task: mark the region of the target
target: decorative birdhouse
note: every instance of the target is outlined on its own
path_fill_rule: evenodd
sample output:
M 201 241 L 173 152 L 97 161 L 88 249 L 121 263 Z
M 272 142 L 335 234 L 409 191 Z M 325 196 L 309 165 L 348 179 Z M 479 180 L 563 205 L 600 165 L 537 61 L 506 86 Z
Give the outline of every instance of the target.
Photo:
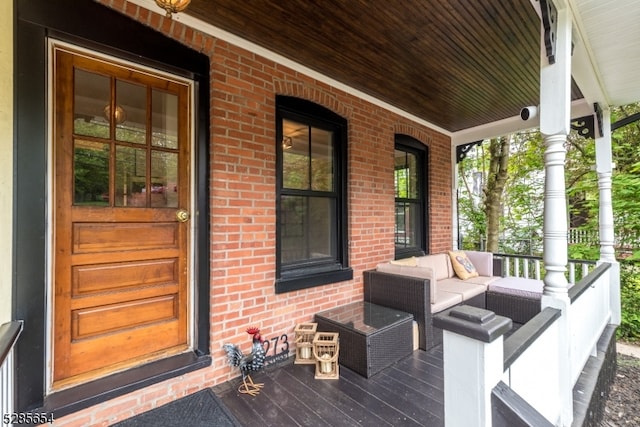
M 299 323 L 294 330 L 295 335 L 296 353 L 294 364 L 314 364 L 315 360 L 313 357 L 313 340 L 316 333 L 317 323 Z
M 339 338 L 337 333 L 317 332 L 313 340 L 313 354 L 316 366 L 315 373 L 315 379 L 339 379 L 339 365 L 338 361 L 339 351 Z

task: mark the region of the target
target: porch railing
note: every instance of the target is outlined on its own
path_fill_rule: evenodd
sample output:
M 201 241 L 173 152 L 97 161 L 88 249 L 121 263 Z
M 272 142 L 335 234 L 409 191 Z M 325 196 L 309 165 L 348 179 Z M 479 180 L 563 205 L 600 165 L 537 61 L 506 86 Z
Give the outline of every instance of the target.
M 540 280 L 544 277 L 544 272 L 543 257 L 537 256 L 495 253 L 493 257 L 502 260 L 502 276 L 507 276 L 528 278 Z M 569 259 L 567 267 L 567 280 L 571 286 L 587 276 L 596 266 L 596 261 Z
M 505 341 L 505 372 L 502 380 L 551 422 L 556 420 L 561 410 L 559 404 L 562 393 L 558 379 L 562 368 L 558 362 L 560 324 L 556 320 L 555 309 L 547 308 Z M 569 290 L 570 304 L 567 309 L 566 320 L 571 324 L 569 342 L 571 389 L 575 385 L 589 357 L 596 354 L 597 341 L 610 320 L 609 306 L 609 263 L 604 263 L 593 269 L 590 274 Z M 512 352 L 513 341 L 517 342 L 528 334 L 530 338 L 527 348 L 511 361 L 509 356 Z
M 462 409 L 472 412 L 467 420 L 483 419 L 474 425 L 491 426 L 491 391 L 501 382 L 515 392 L 552 425 L 569 425 L 572 411 L 572 391 L 590 356 L 597 355 L 597 344 L 611 319 L 610 298 L 611 275 L 616 274 L 609 263 L 601 263 L 568 290 L 569 303 L 558 300 L 558 308 L 547 307 L 505 340 L 500 335 L 488 338 L 498 327 L 491 324 L 502 318 L 482 315 L 472 312 L 470 316 L 442 315 L 434 319 L 439 322 L 444 330 L 444 343 L 445 389 L 456 390 L 455 399 L 448 400 L 445 392 L 445 418 L 458 419 Z M 466 425 L 462 422 L 453 425 Z M 467 335 L 465 331 L 473 331 Z
M 5 414 L 9 415 L 15 412 L 13 399 L 14 395 L 14 347 L 21 332 L 23 327 L 23 321 L 14 321 L 0 325 L 0 420 L 5 420 Z

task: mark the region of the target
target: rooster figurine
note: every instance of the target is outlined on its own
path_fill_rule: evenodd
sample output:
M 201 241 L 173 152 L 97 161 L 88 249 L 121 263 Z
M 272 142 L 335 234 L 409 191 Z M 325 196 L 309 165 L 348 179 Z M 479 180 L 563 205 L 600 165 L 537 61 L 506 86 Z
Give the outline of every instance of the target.
M 263 339 L 260 334 L 260 330 L 256 327 L 247 328 L 247 333 L 252 335 L 252 348 L 251 353 L 244 355 L 238 345 L 228 344 L 224 344 L 223 348 L 227 354 L 229 364 L 239 368 L 242 374 L 243 384 L 239 386 L 238 390 L 240 393 L 247 394 L 254 396 L 258 395 L 264 384 L 260 383 L 254 383 L 249 373 L 260 370 L 264 365 L 266 355 L 263 345 Z

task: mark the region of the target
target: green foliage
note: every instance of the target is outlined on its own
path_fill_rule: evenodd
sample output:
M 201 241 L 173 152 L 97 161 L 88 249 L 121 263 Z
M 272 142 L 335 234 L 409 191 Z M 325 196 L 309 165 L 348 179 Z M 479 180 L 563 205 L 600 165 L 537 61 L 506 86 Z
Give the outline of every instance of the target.
M 628 341 L 640 341 L 640 265 L 635 262 L 625 261 L 621 263 L 621 299 L 622 313 L 621 324 L 617 330 L 617 338 Z
M 96 144 L 98 148 L 76 148 L 74 152 L 74 183 L 75 199 L 76 203 L 80 202 L 96 204 L 99 205 L 107 203 L 101 199 L 103 194 L 108 194 L 109 190 L 109 150 L 107 144 Z
M 485 240 L 486 232 L 486 215 L 482 208 L 481 189 L 487 166 L 487 160 L 483 153 L 483 147 L 482 146 L 472 150 L 467 157 L 458 164 L 458 198 L 459 226 L 460 232 L 463 238 L 463 248 L 468 249 L 479 249 L 481 241 Z
M 612 132 L 612 158 L 615 165 L 612 176 L 612 203 L 617 250 L 621 265 L 622 322 L 618 331 L 619 338 L 629 340 L 640 340 L 640 196 L 640 122 L 636 121 Z M 509 175 L 502 202 L 503 215 L 501 219 L 502 239 L 499 252 L 542 255 L 542 241 L 544 194 L 544 145 L 540 132 L 532 131 L 512 135 Z M 570 226 L 595 237 L 593 243 L 569 244 L 569 259 L 598 260 L 600 250 L 597 240 L 599 229 L 599 184 L 596 169 L 596 142 L 573 133 L 568 137 L 566 147 L 565 178 Z M 460 163 L 459 194 L 459 214 L 462 234 L 467 237 L 462 248 L 471 249 L 486 235 L 486 219 L 482 210 L 480 196 L 472 194 L 470 183 L 474 174 L 480 173 L 486 183 L 488 155 L 483 147 L 488 145 L 486 140 L 483 145 L 469 152 L 467 159 Z M 640 111 L 640 103 L 612 109 L 611 116 L 612 124 Z
M 598 260 L 600 253 L 600 249 L 599 245 L 581 243 L 569 245 L 568 250 L 568 255 L 569 259 L 580 260 Z

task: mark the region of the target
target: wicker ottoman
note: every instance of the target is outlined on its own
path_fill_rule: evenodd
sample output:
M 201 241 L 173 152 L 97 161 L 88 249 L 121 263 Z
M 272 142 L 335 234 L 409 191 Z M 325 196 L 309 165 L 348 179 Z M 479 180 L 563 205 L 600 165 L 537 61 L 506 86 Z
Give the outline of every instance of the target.
M 523 324 L 527 322 L 541 311 L 541 299 L 544 285 L 541 280 L 530 279 L 515 277 L 504 277 L 490 284 L 486 292 L 486 309 L 492 311 L 498 315 L 511 318 L 516 323 Z
M 357 302 L 315 314 L 315 321 L 318 325 L 317 330 L 327 332 L 339 332 L 339 363 L 368 378 L 413 352 L 413 318 L 411 314 L 365 302 Z

